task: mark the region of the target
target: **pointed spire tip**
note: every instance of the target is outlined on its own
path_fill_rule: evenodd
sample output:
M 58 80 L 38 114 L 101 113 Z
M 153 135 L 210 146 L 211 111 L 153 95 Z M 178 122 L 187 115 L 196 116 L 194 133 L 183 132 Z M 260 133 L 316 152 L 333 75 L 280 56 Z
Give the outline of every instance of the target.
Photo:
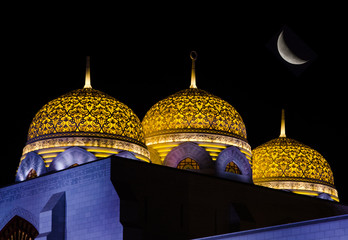
M 90 56 L 87 56 L 86 61 L 86 67 L 85 82 L 84 88 L 92 88 L 91 84 L 90 71 Z
M 192 61 L 191 79 L 191 83 L 190 88 L 197 88 L 196 83 L 195 65 L 195 62 L 197 58 L 197 52 L 195 51 L 191 51 L 190 56 L 190 57 Z
M 282 109 L 281 124 L 281 128 L 280 137 L 286 137 L 285 128 L 285 111 L 286 110 Z

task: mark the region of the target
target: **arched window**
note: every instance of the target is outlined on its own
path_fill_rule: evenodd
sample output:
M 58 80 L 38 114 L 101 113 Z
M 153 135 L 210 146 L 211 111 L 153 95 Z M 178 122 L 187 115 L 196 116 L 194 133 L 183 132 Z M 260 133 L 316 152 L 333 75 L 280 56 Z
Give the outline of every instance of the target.
M 195 170 L 199 169 L 199 167 L 198 163 L 194 160 L 190 158 L 185 158 L 184 160 L 180 161 L 177 167 L 178 169 L 191 170 Z
M 28 174 L 26 178 L 28 181 L 28 179 L 32 179 L 37 177 L 37 172 L 33 169 L 31 169 Z
M 229 172 L 237 174 L 241 174 L 241 172 L 237 165 L 232 161 L 228 163 L 225 169 L 225 172 Z
M 37 229 L 29 222 L 22 218 L 16 215 L 9 221 L 1 231 L 0 234 L 0 239 L 23 240 L 33 240 L 37 237 L 38 233 Z

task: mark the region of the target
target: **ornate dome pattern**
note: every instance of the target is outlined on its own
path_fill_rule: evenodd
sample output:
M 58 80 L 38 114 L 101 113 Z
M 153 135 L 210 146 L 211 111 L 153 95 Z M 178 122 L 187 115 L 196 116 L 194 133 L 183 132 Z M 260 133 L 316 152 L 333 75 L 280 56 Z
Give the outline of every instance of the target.
M 253 180 L 256 184 L 264 182 L 277 181 L 297 181 L 323 184 L 334 187 L 334 180 L 332 171 L 328 163 L 320 153 L 313 149 L 293 139 L 284 137 L 280 137 L 267 142 L 252 151 L 253 155 Z
M 240 114 L 227 102 L 218 97 L 211 94 L 203 90 L 195 88 L 190 88 L 178 92 L 156 103 L 146 114 L 142 122 L 146 137 L 163 134 L 172 133 L 194 132 L 198 132 L 220 134 L 235 137 L 246 141 L 247 137 L 246 133 L 246 129 Z
M 90 88 L 85 88 L 72 91 L 57 98 L 44 105 L 34 118 L 30 126 L 28 134 L 28 144 L 39 140 L 57 137 L 68 136 L 86 136 L 108 138 L 132 142 L 140 145 L 145 146 L 144 134 L 140 120 L 129 107 L 110 96 L 100 91 Z

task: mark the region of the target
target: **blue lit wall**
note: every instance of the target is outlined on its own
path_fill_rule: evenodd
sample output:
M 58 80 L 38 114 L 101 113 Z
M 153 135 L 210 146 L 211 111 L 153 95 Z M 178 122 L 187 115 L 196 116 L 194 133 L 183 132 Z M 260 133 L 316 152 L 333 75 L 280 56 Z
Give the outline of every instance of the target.
M 337 203 L 298 195 L 238 182 L 146 163 L 117 157 L 112 157 L 107 159 L 93 161 L 76 167 L 45 175 L 0 189 L 0 230 L 15 216 L 19 216 L 32 224 L 40 232 L 36 240 L 113 239 L 190 239 L 200 236 L 207 236 L 245 229 L 254 229 L 200 239 L 213 240 L 252 240 L 271 239 L 284 240 L 333 239 L 337 240 L 348 239 L 348 207 Z M 285 216 L 300 222 L 276 226 Z M 345 214 L 339 216 L 307 221 L 302 220 L 336 215 Z M 261 226 L 272 226 L 274 227 L 258 228 Z M 296 206 L 288 210 L 287 206 Z
M 270 227 L 263 228 L 240 232 L 233 233 L 210 237 L 202 238 L 198 238 L 201 240 L 333 240 L 331 239 L 340 240 L 348 240 L 348 215 L 342 215 L 338 216 L 314 220 L 300 222 Z
M 36 227 L 40 234 L 36 239 L 67 239 L 71 240 L 76 239 L 123 239 L 123 229 L 119 219 L 119 198 L 110 180 L 110 159 L 106 159 L 101 161 L 97 161 L 84 165 L 19 183 L 6 187 L 0 189 L 0 230 L 4 227 L 9 220 L 16 215 L 21 217 L 28 221 Z

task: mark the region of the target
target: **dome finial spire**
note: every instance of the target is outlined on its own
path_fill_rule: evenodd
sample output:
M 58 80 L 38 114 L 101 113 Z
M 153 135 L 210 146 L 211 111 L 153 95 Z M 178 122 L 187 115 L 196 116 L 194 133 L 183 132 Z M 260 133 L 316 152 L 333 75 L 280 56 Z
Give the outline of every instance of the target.
M 85 83 L 84 88 L 92 88 L 91 84 L 90 73 L 90 56 L 87 56 L 86 61 L 86 68 Z
M 190 88 L 197 88 L 196 83 L 195 65 L 195 62 L 197 58 L 197 54 L 196 51 L 191 51 L 190 55 L 191 61 L 192 59 L 192 64 L 191 79 L 191 83 Z
M 280 137 L 286 137 L 285 130 L 285 111 L 286 110 L 282 109 L 281 124 L 281 128 Z

